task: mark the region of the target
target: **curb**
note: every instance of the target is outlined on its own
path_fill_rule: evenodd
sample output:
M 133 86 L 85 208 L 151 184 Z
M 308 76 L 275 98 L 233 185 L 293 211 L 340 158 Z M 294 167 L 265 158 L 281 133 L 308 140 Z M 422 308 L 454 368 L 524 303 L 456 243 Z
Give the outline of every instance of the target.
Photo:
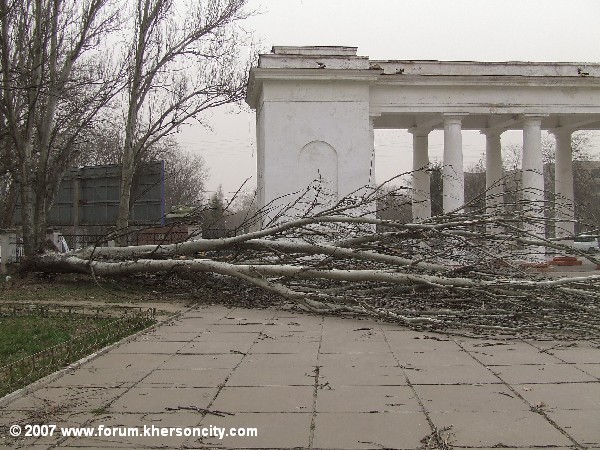
M 95 359 L 111 350 L 131 341 L 140 336 L 174 319 L 178 318 L 185 313 L 195 308 L 197 305 L 179 311 L 172 314 L 152 325 L 122 339 L 76 361 L 61 369 L 33 382 L 26 386 L 6 395 L 0 399 L 0 408 L 7 406 L 14 401 L 37 390 L 54 381 L 66 374 L 78 368 L 85 363 Z

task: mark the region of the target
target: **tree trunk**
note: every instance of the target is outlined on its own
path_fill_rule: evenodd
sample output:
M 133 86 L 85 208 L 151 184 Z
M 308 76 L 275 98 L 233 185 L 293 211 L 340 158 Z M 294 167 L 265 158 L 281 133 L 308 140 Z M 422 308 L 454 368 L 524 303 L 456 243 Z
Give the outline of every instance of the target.
M 118 246 L 126 246 L 128 242 L 128 237 L 129 219 L 131 204 L 130 205 L 131 195 L 131 190 L 135 168 L 135 166 L 132 160 L 131 152 L 124 152 L 121 167 L 121 176 L 120 193 L 118 215 L 116 225 L 117 231 L 116 229 L 117 236 L 116 241 Z

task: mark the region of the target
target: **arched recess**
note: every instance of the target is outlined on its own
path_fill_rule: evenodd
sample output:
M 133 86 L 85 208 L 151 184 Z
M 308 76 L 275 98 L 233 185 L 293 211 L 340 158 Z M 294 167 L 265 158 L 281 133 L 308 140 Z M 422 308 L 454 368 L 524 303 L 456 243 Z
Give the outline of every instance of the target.
M 315 188 L 319 186 L 323 194 L 333 201 L 338 201 L 338 155 L 335 149 L 330 145 L 323 141 L 313 141 L 304 146 L 299 153 L 298 169 L 299 179 L 299 188 L 303 189 L 311 185 Z

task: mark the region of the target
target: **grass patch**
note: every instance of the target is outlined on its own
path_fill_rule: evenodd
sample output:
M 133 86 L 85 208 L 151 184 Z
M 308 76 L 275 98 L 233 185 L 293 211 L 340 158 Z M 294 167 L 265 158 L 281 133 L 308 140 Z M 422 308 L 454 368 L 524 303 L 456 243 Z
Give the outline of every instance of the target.
M 185 286 L 179 290 L 165 287 L 163 278 L 144 276 L 94 279 L 88 276 L 73 274 L 50 275 L 42 274 L 27 274 L 24 278 L 15 273 L 8 281 L 4 275 L 0 275 L 0 397 L 5 395 L 97 351 L 102 348 L 145 328 L 155 322 L 149 309 L 158 306 L 160 316 L 179 309 L 178 303 L 189 302 L 189 292 Z M 159 304 L 166 305 L 164 311 Z
M 67 341 L 92 329 L 108 324 L 112 320 L 108 318 L 96 319 L 92 317 L 78 316 L 74 315 L 70 317 L 41 317 L 29 316 L 0 318 L 0 367 L 25 357 L 39 352 L 45 349 Z
M 145 328 L 155 321 L 151 318 L 139 315 L 108 318 L 101 318 L 79 314 L 70 314 L 46 317 L 33 314 L 0 318 L 0 397 L 37 380 L 71 363 L 127 336 Z

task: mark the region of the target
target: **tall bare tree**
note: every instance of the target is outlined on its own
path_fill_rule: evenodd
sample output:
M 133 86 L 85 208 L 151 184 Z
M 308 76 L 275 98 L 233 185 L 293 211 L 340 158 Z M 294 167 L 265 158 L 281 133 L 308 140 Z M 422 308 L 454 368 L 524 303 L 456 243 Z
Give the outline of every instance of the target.
M 180 205 L 191 206 L 197 206 L 203 202 L 205 193 L 205 182 L 207 181 L 209 174 L 205 161 L 201 155 L 183 150 L 174 144 L 170 152 L 163 154 L 163 159 L 165 162 L 165 208 L 168 213 L 173 207 Z
M 54 199 L 62 175 L 75 156 L 79 136 L 115 93 L 115 85 L 107 81 L 106 62 L 110 60 L 99 52 L 102 41 L 118 22 L 118 8 L 114 8 L 111 0 L 90 0 L 83 2 L 75 0 L 0 0 L 0 64 L 1 70 L 0 113 L 4 129 L 1 145 L 2 159 L 11 162 L 7 168 L 14 182 L 18 184 L 25 254 L 30 256 L 43 249 L 48 212 Z
M 247 41 L 237 23 L 247 17 L 246 4 L 248 0 L 200 0 L 184 4 L 173 0 L 136 0 L 134 4 L 134 31 L 128 56 L 127 105 L 123 150 L 120 201 L 117 228 L 123 230 L 128 226 L 133 175 L 136 167 L 146 151 L 163 138 L 177 131 L 181 125 L 193 119 L 201 121 L 200 114 L 210 108 L 241 100 L 244 94 L 246 66 L 240 63 L 241 46 Z

